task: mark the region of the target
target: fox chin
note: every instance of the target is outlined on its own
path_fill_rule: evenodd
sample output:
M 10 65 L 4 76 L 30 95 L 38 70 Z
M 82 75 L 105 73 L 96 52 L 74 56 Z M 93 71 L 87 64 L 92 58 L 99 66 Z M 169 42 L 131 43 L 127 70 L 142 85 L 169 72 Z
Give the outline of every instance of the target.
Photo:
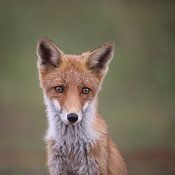
M 110 63 L 114 53 L 114 42 L 107 42 L 90 51 L 85 52 L 79 55 L 73 55 L 65 54 L 53 41 L 46 37 L 42 37 L 37 44 L 37 65 L 39 73 L 40 85 L 43 91 L 44 100 L 46 107 L 48 123 L 48 128 L 46 136 L 47 152 L 47 160 L 48 170 L 50 175 L 127 175 L 127 167 L 118 149 L 109 136 L 106 123 L 97 110 L 97 98 Z

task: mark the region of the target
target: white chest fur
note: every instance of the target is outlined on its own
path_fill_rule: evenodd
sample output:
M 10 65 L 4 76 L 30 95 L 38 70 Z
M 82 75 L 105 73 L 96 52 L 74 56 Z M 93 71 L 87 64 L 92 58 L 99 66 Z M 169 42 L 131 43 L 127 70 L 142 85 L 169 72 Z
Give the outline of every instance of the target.
M 59 173 L 62 175 L 67 174 L 76 174 L 83 175 L 85 174 L 94 175 L 98 174 L 97 171 L 98 164 L 95 159 L 95 158 L 90 155 L 89 152 L 96 140 L 100 136 L 95 131 L 92 126 L 92 122 L 95 116 L 94 111 L 91 106 L 91 109 L 86 110 L 86 113 L 84 113 L 82 121 L 74 125 L 67 125 L 61 121 L 59 116 L 59 112 L 52 101 L 46 98 L 45 97 L 45 102 L 47 107 L 48 119 L 48 124 L 49 124 L 47 133 L 46 137 L 46 141 L 54 141 L 53 150 L 51 158 L 49 164 L 51 165 L 55 164 L 55 170 L 53 170 L 55 175 Z

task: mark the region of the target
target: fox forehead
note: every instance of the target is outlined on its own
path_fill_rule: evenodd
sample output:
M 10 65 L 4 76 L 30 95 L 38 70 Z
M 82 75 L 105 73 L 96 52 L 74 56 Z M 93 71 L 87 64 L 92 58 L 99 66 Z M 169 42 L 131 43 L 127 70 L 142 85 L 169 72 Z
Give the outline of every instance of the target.
M 100 81 L 99 77 L 98 77 L 88 70 L 86 66 L 86 58 L 82 58 L 86 56 L 84 55 L 64 55 L 62 64 L 57 68 L 50 70 L 52 71 L 44 72 L 41 71 L 40 77 L 41 75 L 42 85 L 45 87 L 52 87 L 56 86 L 60 84 L 73 85 L 86 86 L 90 86 L 96 89 L 97 89 L 98 85 L 99 85 Z
M 61 84 L 68 88 L 73 85 L 78 86 L 89 86 L 93 90 L 99 90 L 103 80 L 108 70 L 109 64 L 112 59 L 114 51 L 114 43 L 109 42 L 105 43 L 94 49 L 90 51 L 82 53 L 81 55 L 70 55 L 66 54 L 52 41 L 46 37 L 39 39 L 37 46 L 37 55 L 38 59 L 37 64 L 39 70 L 40 80 L 41 87 L 46 90 L 47 90 Z

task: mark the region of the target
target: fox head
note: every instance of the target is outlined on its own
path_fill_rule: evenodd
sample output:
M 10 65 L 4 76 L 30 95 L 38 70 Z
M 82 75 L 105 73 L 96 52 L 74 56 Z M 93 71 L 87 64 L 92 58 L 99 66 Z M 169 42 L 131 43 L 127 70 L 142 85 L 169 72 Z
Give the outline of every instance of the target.
M 70 55 L 64 54 L 62 50 L 52 41 L 46 37 L 42 37 L 37 44 L 37 64 L 39 72 L 40 84 L 43 90 L 46 104 L 49 110 L 59 117 L 60 120 L 67 125 L 74 125 L 82 121 L 88 112 L 91 112 L 95 110 L 94 106 L 96 101 L 96 97 L 101 87 L 103 79 L 107 72 L 109 64 L 113 56 L 114 50 L 114 43 L 110 42 L 105 43 L 94 49 L 90 51 L 83 53 L 79 55 Z

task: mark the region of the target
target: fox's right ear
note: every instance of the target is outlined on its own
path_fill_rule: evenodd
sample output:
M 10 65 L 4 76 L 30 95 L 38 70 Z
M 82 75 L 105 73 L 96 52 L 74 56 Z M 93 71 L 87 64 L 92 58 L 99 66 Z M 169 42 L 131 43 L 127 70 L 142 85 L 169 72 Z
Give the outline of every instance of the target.
M 90 70 L 96 73 L 101 76 L 104 76 L 108 69 L 109 64 L 113 57 L 114 53 L 114 44 L 115 46 L 114 42 L 107 42 L 103 44 L 93 50 L 89 52 L 88 58 L 86 64 L 89 69 Z
M 63 55 L 63 53 L 55 44 L 55 43 L 48 38 L 47 37 L 43 37 L 41 38 L 40 38 L 37 44 L 37 51 L 38 63 L 38 67 L 42 69 L 43 70 L 47 70 L 48 68 L 52 68 L 57 67 L 61 64 Z

